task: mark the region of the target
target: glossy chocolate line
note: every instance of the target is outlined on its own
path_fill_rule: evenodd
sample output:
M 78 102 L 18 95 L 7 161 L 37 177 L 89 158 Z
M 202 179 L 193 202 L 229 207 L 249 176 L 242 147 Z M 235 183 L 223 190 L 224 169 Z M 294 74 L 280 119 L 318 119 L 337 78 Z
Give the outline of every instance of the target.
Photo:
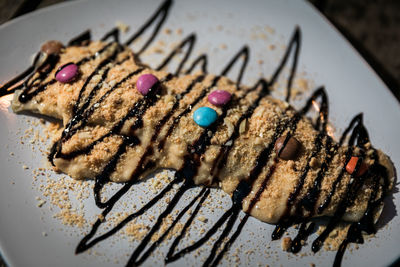
M 175 260 L 174 259 L 173 253 L 175 250 L 180 241 L 184 236 L 195 218 L 197 215 L 205 200 L 209 194 L 208 192 L 207 195 L 205 193 L 200 201 L 199 201 L 194 210 L 185 223 L 180 233 L 173 241 L 173 242 L 168 251 L 165 258 L 165 263 L 171 262 Z M 175 220 L 178 221 L 178 219 Z
M 320 214 L 328 207 L 339 183 L 341 182 L 344 175 L 346 171 L 345 168 L 346 164 L 350 161 L 353 151 L 353 149 L 350 148 L 346 151 L 346 155 L 345 164 L 341 171 L 332 184 L 332 188 L 325 199 L 324 199 L 322 204 L 318 207 L 317 213 Z
M 43 91 L 47 88 L 48 85 L 55 83 L 55 79 L 49 81 L 44 84 L 38 83 L 40 84 L 34 85 L 34 88 L 38 88 L 30 93 L 31 88 L 32 87 L 28 86 L 29 79 L 24 81 L 24 86 L 22 92 L 19 96 L 18 100 L 22 103 L 26 103 L 39 93 Z M 44 71 L 39 73 L 39 80 L 42 81 L 47 78 L 50 73 L 55 67 L 59 60 L 59 58 L 60 57 L 51 55 L 46 59 L 46 64 L 48 64 L 48 67 Z M 34 73 L 33 75 L 29 78 L 33 77 Z
M 169 13 L 170 8 L 173 2 L 172 0 L 165 0 L 161 5 L 159 8 L 147 22 L 143 24 L 143 26 L 131 37 L 123 44 L 128 46 L 131 44 L 140 36 L 155 22 L 158 17 L 159 21 L 156 25 L 154 30 L 149 38 L 139 51 L 135 52 L 135 53 L 139 58 L 142 52 L 143 53 L 153 41 L 157 35 L 164 23 Z
M 1 92 L 0 90 L 0 98 L 4 96 L 9 95 L 14 93 L 18 90 L 21 90 L 23 88 L 23 84 L 22 83 L 18 85 L 13 87 L 12 89 L 8 89 Z
M 340 267 L 345 251 L 347 247 L 350 242 L 349 235 L 349 233 L 353 233 L 353 231 L 356 231 L 358 232 L 358 228 L 356 228 L 356 225 L 352 224 L 349 229 L 348 232 L 348 234 L 344 240 L 340 245 L 338 250 L 335 256 L 333 267 Z M 361 240 L 355 240 L 352 242 L 361 243 L 363 242 L 363 239 Z M 357 233 L 357 235 L 361 236 L 361 234 L 362 233 Z M 354 230 L 353 229 L 354 227 Z
M 113 158 L 110 162 L 105 169 L 106 170 L 108 170 L 113 169 L 109 167 L 113 165 L 113 162 L 115 162 L 117 157 L 113 157 Z M 239 82 L 242 76 L 245 65 L 245 63 L 242 67 L 240 74 L 238 78 L 238 80 Z M 119 150 L 117 154 L 121 153 L 125 148 L 127 146 L 121 145 L 119 148 Z M 230 69 L 228 68 L 223 72 L 225 73 Z M 245 62 L 247 65 L 247 58 L 246 56 L 246 62 Z M 184 64 L 179 65 L 182 67 L 183 65 Z M 125 144 L 125 139 L 124 142 Z
M 121 51 L 121 49 L 116 49 L 111 55 L 100 62 L 95 69 L 88 77 L 85 81 L 79 92 L 78 97 L 72 111 L 74 116 L 76 114 L 78 110 L 85 110 L 89 104 L 95 93 L 100 89 L 103 82 L 106 78 L 111 68 L 110 66 L 106 67 L 106 65 L 113 62 Z M 84 104 L 81 107 L 80 105 L 82 101 L 83 95 L 88 85 L 95 75 L 96 75 L 101 71 L 99 70 L 103 70 L 103 73 L 100 80 L 94 87 L 90 92 Z
M 224 223 L 228 220 L 235 209 L 236 208 L 232 207 L 224 213 L 211 228 L 207 233 L 203 235 L 200 239 L 193 244 L 186 247 L 179 251 L 174 254 L 173 255 L 173 250 L 178 244 L 175 240 L 181 240 L 184 234 L 190 226 L 185 227 L 185 231 L 182 231 L 180 235 L 175 239 L 165 259 L 165 263 L 169 263 L 177 260 L 186 254 L 191 252 L 200 247 L 208 241 Z M 189 224 L 191 224 L 193 220 L 191 220 Z
M 79 66 L 88 62 L 95 59 L 95 58 L 103 53 L 107 50 L 113 45 L 116 43 L 114 42 L 109 42 L 103 47 L 97 51 L 93 54 L 83 58 L 76 63 L 75 64 Z
M 105 41 L 110 38 L 111 38 L 115 41 L 114 42 L 120 43 L 120 30 L 118 28 L 114 28 L 107 33 L 99 40 L 104 41 Z
M 87 30 L 77 36 L 73 38 L 68 42 L 68 46 L 82 46 L 86 45 L 90 40 L 91 42 L 91 31 L 89 30 Z
M 175 77 L 171 74 L 168 74 L 157 83 L 159 84 L 154 85 L 147 95 L 142 98 L 141 105 L 136 105 L 130 110 L 126 116 L 118 122 L 118 124 L 110 131 L 115 132 L 119 131 L 127 120 L 133 118 L 138 118 L 131 127 L 131 130 L 135 130 L 143 126 L 143 117 L 147 110 L 147 109 L 151 107 L 160 101 L 162 97 L 158 97 L 158 91 L 157 87 L 164 83 L 169 81 Z
M 189 204 L 182 209 L 165 232 L 155 241 L 151 244 L 151 245 L 134 263 L 138 265 L 144 262 L 151 254 L 161 243 L 173 229 L 178 222 L 180 221 L 184 214 L 186 214 L 199 198 L 201 198 L 196 206 L 196 207 L 191 216 L 198 213 L 199 209 L 202 205 L 210 193 L 209 189 L 205 187 L 203 187 L 203 188 L 192 200 Z
M 65 64 L 57 69 L 54 75 L 55 76 L 59 75 L 58 74 L 63 68 L 74 64 L 73 62 L 69 62 Z M 33 83 L 36 81 L 31 82 Z
M 218 266 L 218 265 L 225 253 L 229 250 L 230 246 L 234 243 L 236 239 L 240 234 L 247 221 L 250 216 L 247 212 L 240 222 L 236 230 L 225 244 L 221 251 L 216 255 L 214 259 L 209 265 L 210 266 Z
M 183 180 L 179 178 L 173 180 L 166 185 L 157 195 L 142 207 L 138 210 L 128 216 L 116 226 L 105 233 L 101 235 L 91 241 L 89 240 L 93 238 L 101 224 L 105 222 L 106 217 L 112 209 L 116 202 L 116 201 L 112 202 L 105 208 L 101 214 L 104 219 L 98 218 L 93 225 L 91 231 L 87 235 L 82 238 L 77 247 L 75 253 L 77 254 L 81 253 L 97 244 L 98 243 L 106 239 L 116 233 L 121 229 L 128 223 L 134 219 L 142 215 L 162 199 L 167 193 L 173 189 L 174 185 L 179 183 Z
M 301 116 L 303 116 L 309 111 L 311 107 L 313 102 L 319 97 L 321 98 L 320 108 L 315 127 L 320 130 L 314 141 L 315 145 L 316 144 L 310 156 L 307 160 L 307 162 L 301 175 L 300 174 L 299 182 L 296 186 L 294 190 L 289 196 L 287 203 L 286 209 L 281 219 L 282 221 L 289 211 L 289 207 L 294 204 L 295 201 L 303 186 L 308 173 L 309 172 L 311 159 L 317 156 L 320 152 L 322 148 L 322 143 L 325 136 L 327 123 L 328 119 L 328 102 L 326 93 L 324 88 L 320 87 L 315 91 L 309 99 L 304 107 L 301 111 Z M 327 157 L 323 160 L 326 161 Z M 322 125 L 320 124 L 322 119 Z M 291 135 L 294 133 L 292 131 Z
M 180 200 L 186 191 L 193 186 L 192 182 L 186 179 L 185 179 L 183 183 L 161 214 L 158 217 L 155 223 L 150 230 L 146 235 L 141 241 L 132 254 L 127 262 L 126 266 L 136 266 L 142 262 L 147 258 L 145 254 L 141 259 L 137 259 L 143 251 L 151 240 L 151 237 L 158 231 L 164 220 L 172 211 Z M 152 250 L 146 253 L 148 257 Z M 175 219 L 172 224 L 177 223 L 177 220 Z
M 29 90 L 31 90 L 30 86 L 31 85 L 27 86 L 30 78 L 29 78 L 24 82 L 25 88 L 19 97 L 19 101 L 26 102 L 33 98 L 34 96 L 43 91 L 48 87 L 46 86 L 53 84 L 57 80 L 53 79 L 46 83 L 41 85 L 34 85 L 38 88 L 34 91 L 29 93 Z M 40 74 L 40 77 L 35 79 L 31 84 L 38 80 L 44 80 L 54 68 L 56 63 L 58 62 L 59 56 L 49 55 L 45 62 L 41 64 L 38 68 L 44 65 L 50 63 L 49 67 L 46 67 L 46 71 Z M 113 43 L 109 43 L 92 55 L 86 57 L 82 59 L 75 64 L 81 65 L 93 59 L 97 56 L 101 54 L 109 48 Z M 49 159 L 53 165 L 53 157 L 56 153 L 58 147 L 60 151 L 61 150 L 59 142 L 55 142 L 50 152 Z M 74 39 L 82 39 L 82 36 L 87 36 L 87 33 L 81 36 Z M 36 61 L 39 59 L 37 58 L 34 63 L 34 65 L 37 65 Z M 122 64 L 124 60 L 120 63 Z
M 308 191 L 303 199 L 299 200 L 292 198 L 288 200 L 286 210 L 280 221 L 274 230 L 272 234 L 272 239 L 275 240 L 280 238 L 287 229 L 295 223 L 307 222 L 308 218 L 314 214 L 315 204 L 319 197 L 320 191 L 321 191 L 320 187 L 326 171 L 331 161 L 336 149 L 331 149 L 332 145 L 330 137 L 326 136 L 326 151 L 328 151 L 314 181 L 314 186 Z M 289 209 L 293 204 L 296 207 L 295 210 L 296 213 L 301 213 L 301 208 L 306 208 L 310 213 L 303 218 L 304 219 L 298 220 L 304 215 L 300 214 L 296 215 L 293 217 L 288 217 Z M 306 234 L 312 231 L 303 231 L 303 233 L 301 228 L 298 234 L 301 238 L 306 238 Z M 321 149 L 321 141 L 318 141 L 317 147 L 315 151 Z M 303 186 L 304 182 L 300 181 L 295 190 L 300 186 Z M 293 252 L 296 252 L 301 248 L 297 247 Z M 297 244 L 297 246 L 301 246 L 301 244 Z M 318 135 L 322 136 L 321 133 Z
M 176 48 L 171 52 L 170 57 L 170 58 L 178 52 L 183 47 L 188 43 L 190 45 L 188 50 L 183 60 L 179 66 L 183 67 L 183 64 L 187 59 L 191 53 L 193 44 L 194 44 L 195 38 L 189 38 L 187 39 L 181 43 L 181 45 Z M 171 115 L 166 114 L 168 115 L 157 125 L 158 129 L 156 130 L 157 134 L 153 135 L 152 140 L 156 138 L 161 127 L 167 120 L 166 118 L 172 116 L 172 112 Z M 139 162 L 143 162 L 151 151 L 149 146 L 144 155 Z M 184 94 L 188 93 L 192 88 L 196 82 L 194 83 L 193 83 L 189 86 Z M 100 197 L 96 193 L 94 194 L 98 196 L 96 199 L 98 199 L 96 202 L 101 205 L 106 205 L 107 201 L 106 203 L 102 203 L 99 201 Z M 179 102 L 175 102 L 173 109 L 174 110 L 179 106 Z M 123 191 L 127 191 L 130 186 L 131 185 L 127 185 L 127 186 L 128 187 L 120 189 Z M 134 175 L 139 176 L 135 174 L 140 170 L 134 171 Z M 122 121 L 118 124 L 122 127 L 123 123 L 121 123 Z M 164 60 L 167 64 L 170 60 Z M 204 79 L 204 77 L 201 77 L 199 81 Z M 140 122 L 135 125 L 139 126 Z M 136 180 L 136 178 L 132 178 L 132 180 Z M 114 129 L 111 131 L 113 132 L 116 130 Z M 179 67 L 177 71 L 178 73 L 179 71 Z M 139 164 L 140 167 L 143 164 Z M 104 185 L 100 185 L 101 188 Z M 138 119 L 139 122 L 142 120 Z M 169 77 L 172 78 L 172 75 Z
M 101 97 L 98 101 L 89 107 L 90 104 L 94 96 L 94 93 L 99 89 L 100 89 L 106 78 L 107 74 L 112 68 L 122 64 L 126 61 L 129 60 L 129 56 L 117 62 L 112 67 L 108 67 L 102 70 L 106 73 L 102 75 L 102 79 L 97 83 L 90 93 L 81 107 L 79 107 L 80 99 L 77 100 L 75 116 L 71 121 L 77 123 L 81 117 L 87 117 L 92 114 L 96 107 L 95 104 L 101 104 L 104 100 L 107 97 L 116 89 L 120 87 L 124 83 L 133 76 L 138 74 L 145 69 L 140 67 L 127 75 L 121 80 L 117 83 Z M 95 75 L 101 69 L 100 65 L 90 76 L 88 79 Z M 105 64 L 112 63 L 112 59 L 110 59 L 108 63 L 104 62 Z M 71 126 L 66 127 L 71 129 Z M 89 82 L 86 80 L 85 84 Z M 81 91 L 85 89 L 83 88 Z
M 32 65 L 20 74 L 15 77 L 0 87 L 0 97 L 10 94 L 14 93 L 16 89 L 17 88 L 9 89 L 12 87 L 16 84 L 20 82 L 26 77 L 28 76 L 36 70 L 39 66 L 39 60 L 41 56 L 41 52 L 38 52 L 35 57 L 33 62 Z
M 305 221 L 301 223 L 297 236 L 293 239 L 291 244 L 290 251 L 293 253 L 298 253 L 301 249 L 302 245 L 301 241 L 306 241 L 309 235 L 311 234 L 315 227 L 315 223 L 313 222 L 310 223 L 308 227 L 307 226 L 308 221 Z
M 187 61 L 192 52 L 194 45 L 196 41 L 196 35 L 192 33 L 188 36 L 178 45 L 174 48 L 171 52 L 162 62 L 155 70 L 159 71 L 166 67 L 177 53 L 180 53 L 183 48 L 187 45 L 188 45 L 187 51 L 186 52 L 183 57 L 180 61 L 178 66 L 175 72 L 174 71 L 174 75 L 178 76 L 182 69 L 184 65 Z
M 235 241 L 240 234 L 243 228 L 247 221 L 250 216 L 249 212 L 247 212 L 239 224 L 235 231 L 231 236 L 225 243 L 225 244 L 218 254 L 214 257 L 214 260 L 208 265 L 213 266 L 217 266 L 218 264 L 221 260 L 224 254 L 228 251 L 230 247 Z M 239 184 L 233 194 L 232 200 L 234 207 L 240 211 L 242 207 L 242 203 L 245 197 L 249 194 L 251 190 L 251 186 L 244 180 L 243 180 L 239 182 Z M 272 169 L 270 169 L 271 173 Z
M 334 155 L 335 150 L 330 150 L 333 146 L 332 141 L 330 137 L 326 137 L 326 149 L 327 153 L 325 158 L 315 179 L 313 182 L 313 187 L 309 190 L 304 198 L 300 200 L 298 204 L 300 207 L 297 207 L 298 210 L 301 206 L 311 213 L 306 217 L 309 217 L 313 215 L 316 208 L 315 206 L 321 192 L 321 187 L 323 180 L 325 177 L 325 172 L 326 172 L 331 161 Z
M 270 84 L 271 84 L 275 83 L 283 68 L 285 66 L 294 46 L 296 47 L 294 52 L 292 65 L 290 70 L 290 74 L 288 80 L 286 90 L 287 90 L 286 101 L 289 102 L 290 98 L 292 82 L 295 76 L 296 69 L 297 67 L 297 63 L 299 56 L 299 49 L 301 41 L 301 32 L 300 27 L 296 26 L 295 30 L 289 42 L 288 46 L 285 51 L 283 58 L 282 58 L 280 63 L 276 69 L 275 72 L 270 80 Z
M 188 114 L 192 109 L 198 102 L 205 97 L 208 92 L 218 81 L 221 77 L 220 76 L 216 76 L 213 80 L 210 86 L 205 87 L 201 92 L 199 96 L 194 99 L 189 105 L 186 106 L 188 107 L 181 112 L 175 117 L 174 118 L 172 123 L 169 127 L 165 136 L 162 140 L 159 141 L 158 146 L 158 150 L 159 150 L 163 149 L 168 136 L 170 136 L 182 117 Z
M 238 75 L 236 79 L 237 89 L 239 89 L 240 84 L 246 68 L 248 64 L 249 56 L 249 50 L 247 46 L 245 46 L 237 52 L 231 59 L 225 67 L 221 72 L 220 76 L 227 76 L 228 74 L 231 70 L 234 65 L 241 60 L 242 60 L 242 64 L 239 71 Z
M 197 65 L 201 64 L 201 70 L 203 74 L 207 74 L 208 73 L 207 68 L 208 61 L 207 59 L 207 55 L 205 54 L 203 54 L 198 57 L 198 58 L 194 60 L 192 64 L 185 73 L 187 75 L 193 72 L 193 71 Z
M 209 266 L 214 259 L 219 248 L 224 241 L 224 239 L 228 236 L 234 225 L 237 219 L 240 212 L 240 208 L 235 208 L 232 213 L 230 217 L 227 221 L 225 227 L 219 237 L 214 243 L 209 255 L 206 260 L 203 264 L 203 266 Z
M 239 89 L 244 72 L 248 64 L 249 58 L 249 50 L 248 46 L 245 46 L 236 54 L 222 71 L 221 74 L 221 76 L 227 76 L 227 75 L 231 70 L 234 64 L 241 58 L 243 58 L 243 61 L 239 71 L 239 73 L 236 80 L 237 89 Z
M 287 84 L 286 89 L 287 87 L 287 92 L 285 100 L 290 103 L 291 92 L 293 80 L 294 79 L 298 61 L 300 48 L 301 44 L 301 35 L 300 28 L 297 26 L 294 34 L 291 41 L 290 41 L 289 45 L 290 49 L 286 51 L 292 51 L 292 47 L 295 46 L 293 60 L 292 67 L 290 70 L 289 78 L 287 80 Z
M 341 136 L 340 140 L 339 141 L 339 145 L 342 146 L 349 133 L 353 128 L 357 128 L 359 124 L 361 124 L 362 123 L 363 115 L 361 112 L 360 114 L 356 115 L 351 121 L 349 125 L 344 131 Z M 354 143 L 350 141 L 349 143 Z
M 252 200 L 251 200 L 245 216 L 244 218 L 230 238 L 225 244 L 220 253 L 216 255 L 217 250 L 222 243 L 222 239 L 226 237 L 233 226 L 237 218 L 241 208 L 241 203 L 246 196 L 250 193 L 250 188 L 253 186 L 248 184 L 248 182 L 242 181 L 239 185 L 235 193 L 239 195 L 241 201 L 233 202 L 237 204 L 233 206 L 234 210 L 232 215 L 226 227 L 220 237 L 214 245 L 212 250 L 203 266 L 217 266 L 222 257 L 239 235 L 244 226 L 248 219 L 250 213 L 253 208 L 258 201 L 260 196 L 267 186 L 269 179 L 273 174 L 275 170 L 277 161 L 277 157 L 275 157 L 272 165 L 269 169 L 267 174 Z M 255 182 L 255 179 L 249 178 L 251 184 Z M 246 193 L 239 189 L 245 188 Z M 253 170 L 259 167 L 257 163 Z M 245 185 L 243 188 L 243 183 Z
M 235 107 L 236 101 L 232 100 L 230 103 L 222 108 L 222 113 L 215 122 L 211 126 L 206 128 L 197 140 L 193 144 L 188 146 L 187 149 L 189 152 L 194 149 L 195 154 L 200 155 L 204 153 L 206 149 L 209 145 L 211 139 L 214 135 L 218 128 L 223 122 L 228 110 L 234 105 Z M 222 75 L 226 75 L 230 71 L 232 67 L 243 54 L 244 56 L 244 60 L 240 71 L 238 77 L 239 82 L 243 75 L 248 59 L 248 49 L 245 47 L 238 52 L 229 63 L 222 72 Z M 183 168 L 177 172 L 182 172 L 186 179 L 192 180 L 197 173 L 199 162 L 196 166 L 192 163 L 196 158 L 185 156 L 186 159 Z M 195 106 L 206 94 L 211 88 L 215 86 L 222 76 L 216 76 L 213 80 L 210 86 L 205 90 L 203 90 L 201 95 L 195 99 L 189 107 L 184 112 L 188 113 L 191 109 L 190 107 Z M 244 95 L 237 100 L 246 97 Z M 165 136 L 168 137 L 169 133 Z M 190 152 L 189 155 L 193 155 Z M 171 126 L 169 130 L 172 128 Z
M 190 92 L 196 84 L 202 82 L 206 76 L 200 75 L 191 82 L 185 90 L 185 91 L 175 97 L 175 101 L 170 111 L 157 123 L 155 127 L 154 132 L 151 138 L 151 142 L 155 142 L 160 133 L 161 129 L 169 120 L 179 106 L 180 105 L 180 101 L 184 96 Z M 146 166 L 145 161 L 149 156 L 153 154 L 153 148 L 151 144 L 145 149 L 145 151 L 137 165 L 138 166 L 133 173 L 130 180 L 135 182 L 144 170 L 143 166 Z M 124 187 L 120 190 L 126 190 Z M 166 136 L 164 139 L 165 140 Z

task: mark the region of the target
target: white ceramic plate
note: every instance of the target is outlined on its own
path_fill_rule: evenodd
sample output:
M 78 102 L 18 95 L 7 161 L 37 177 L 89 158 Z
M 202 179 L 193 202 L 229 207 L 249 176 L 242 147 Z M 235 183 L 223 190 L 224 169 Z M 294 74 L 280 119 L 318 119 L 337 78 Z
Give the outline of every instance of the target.
M 299 72 L 305 72 L 314 85 L 325 85 L 329 95 L 331 118 L 338 135 L 356 113 L 363 112 L 373 145 L 388 153 L 396 166 L 400 166 L 400 141 L 398 143 L 400 114 L 399 105 L 387 88 L 360 56 L 326 20 L 308 4 L 302 1 L 263 0 L 247 1 L 180 1 L 176 0 L 163 28 L 172 29 L 172 35 L 160 33 L 155 42 L 162 40 L 170 47 L 192 31 L 197 34 L 194 56 L 201 52 L 210 54 L 209 67 L 210 73 L 218 73 L 232 56 L 246 43 L 251 49 L 249 66 L 244 77 L 244 83 L 249 83 L 262 74 L 268 78 L 282 55 L 283 49 L 296 25 L 301 27 L 303 38 L 299 62 Z M 62 225 L 59 220 L 52 217 L 55 212 L 48 211 L 49 203 L 39 209 L 35 198 L 40 195 L 37 182 L 32 186 L 32 169 L 43 165 L 44 157 L 38 150 L 32 151 L 30 143 L 20 144 L 20 138 L 29 127 L 26 116 L 14 115 L 8 105 L 7 99 L 3 98 L 0 105 L 0 251 L 10 266 L 102 266 L 123 265 L 137 243 L 129 241 L 119 236 L 106 241 L 95 247 L 94 252 L 74 255 L 74 250 L 82 235 L 90 228 L 77 229 Z M 160 4 L 160 0 L 144 1 L 76 1 L 40 10 L 0 26 L 0 81 L 4 82 L 27 67 L 31 57 L 45 40 L 57 39 L 65 42 L 86 29 L 92 29 L 96 40 L 114 26 L 116 21 L 122 21 L 131 26 L 131 31 L 122 36 L 122 41 L 146 20 Z M 323 251 L 316 254 L 310 253 L 310 244 L 303 248 L 304 256 L 294 255 L 280 251 L 280 241 L 272 242 L 270 238 L 273 227 L 251 218 L 227 256 L 231 261 L 223 260 L 222 264 L 229 265 L 235 262 L 234 252 L 238 249 L 242 265 L 268 265 L 298 266 L 314 263 L 318 266 L 331 266 L 335 253 Z M 395 214 L 400 202 L 400 194 L 394 193 L 383 218 L 385 226 L 357 250 L 346 251 L 343 266 L 386 266 L 395 260 L 400 254 L 398 243 L 400 239 L 400 218 Z M 90 196 L 85 205 L 89 225 L 99 212 Z M 190 255 L 174 264 L 181 265 L 201 265 L 202 257 L 195 258 Z M 144 61 L 155 67 L 161 56 L 150 53 L 144 56 Z M 162 257 L 157 253 L 146 261 L 144 265 L 162 264 Z M 218 218 L 218 211 L 210 214 L 211 218 Z M 60 175 L 51 174 L 51 179 L 60 179 Z M 182 29 L 183 35 L 176 34 L 176 29 Z M 158 251 L 163 252 L 167 246 L 162 246 Z M 269 49 L 271 44 L 277 47 L 273 50 Z M 308 239 L 314 240 L 315 234 Z M 260 66 L 259 60 L 265 61 Z M 28 170 L 21 168 L 28 165 Z

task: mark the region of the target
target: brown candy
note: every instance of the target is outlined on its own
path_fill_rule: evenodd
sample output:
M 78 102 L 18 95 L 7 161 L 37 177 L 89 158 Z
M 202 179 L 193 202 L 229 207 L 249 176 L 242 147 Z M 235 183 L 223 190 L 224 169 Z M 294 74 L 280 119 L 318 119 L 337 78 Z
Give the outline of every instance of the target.
M 286 137 L 287 136 L 283 136 L 279 138 L 278 138 L 275 144 L 275 149 L 276 153 L 278 153 L 280 158 L 286 160 L 291 160 L 295 159 L 298 154 L 299 150 L 300 150 L 301 144 L 295 137 L 290 137 L 288 141 L 284 147 L 283 147 Z
M 64 47 L 64 45 L 60 42 L 55 40 L 51 40 L 49 41 L 48 41 L 41 46 L 41 51 L 49 55 L 52 54 L 59 54 Z

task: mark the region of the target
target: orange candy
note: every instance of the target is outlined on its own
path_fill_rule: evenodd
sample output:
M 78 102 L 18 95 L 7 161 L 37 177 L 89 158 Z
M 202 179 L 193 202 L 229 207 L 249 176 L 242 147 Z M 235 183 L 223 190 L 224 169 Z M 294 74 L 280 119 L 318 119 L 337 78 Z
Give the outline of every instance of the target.
M 351 158 L 346 166 L 346 170 L 349 174 L 353 174 L 354 171 L 357 165 L 357 163 L 359 159 L 358 157 L 351 157 Z M 368 167 L 364 162 L 362 162 L 356 175 L 357 177 L 362 175 L 367 171 Z

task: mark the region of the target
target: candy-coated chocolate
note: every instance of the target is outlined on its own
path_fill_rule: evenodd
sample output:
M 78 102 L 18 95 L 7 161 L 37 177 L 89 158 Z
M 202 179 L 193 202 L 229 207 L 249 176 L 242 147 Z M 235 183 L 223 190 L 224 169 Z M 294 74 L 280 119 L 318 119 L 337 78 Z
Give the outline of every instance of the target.
M 207 127 L 214 123 L 216 120 L 218 116 L 217 112 L 213 109 L 208 107 L 200 107 L 194 112 L 193 117 L 194 121 L 200 126 L 203 127 Z
M 354 170 L 355 171 L 359 158 L 357 157 L 351 157 L 351 158 L 347 164 L 346 166 L 346 170 L 349 174 L 353 174 Z M 368 167 L 364 162 L 361 162 L 357 174 L 354 176 L 358 176 L 357 177 L 362 175 L 367 171 Z
M 147 95 L 153 86 L 157 83 L 158 83 L 158 78 L 152 74 L 142 74 L 138 79 L 136 83 L 137 90 L 143 95 Z
M 49 55 L 52 54 L 56 55 L 59 54 L 64 47 L 64 45 L 60 42 L 55 40 L 52 40 L 48 41 L 41 46 L 41 51 Z
M 285 143 L 286 136 L 281 136 L 283 137 L 278 138 L 275 144 L 275 150 L 278 154 L 281 159 L 287 160 L 291 160 L 295 159 L 298 154 L 299 150 L 300 150 L 301 144 L 295 137 L 290 137 L 288 141 L 284 147 L 284 141 Z
M 216 90 L 211 93 L 210 93 L 208 97 L 208 101 L 212 104 L 218 106 L 222 106 L 226 104 L 230 101 L 231 97 L 231 94 L 228 92 L 224 90 Z
M 67 63 L 59 68 L 55 76 L 57 81 L 64 83 L 67 83 L 73 80 L 78 74 L 78 67 L 76 64 L 72 63 Z

